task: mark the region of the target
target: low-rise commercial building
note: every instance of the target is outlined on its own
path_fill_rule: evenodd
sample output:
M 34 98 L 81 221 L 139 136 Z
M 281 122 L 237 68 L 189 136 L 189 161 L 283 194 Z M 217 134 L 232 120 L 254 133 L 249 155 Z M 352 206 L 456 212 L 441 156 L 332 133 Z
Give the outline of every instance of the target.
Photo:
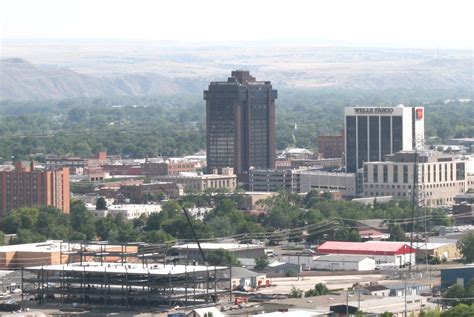
M 366 314 L 377 316 L 384 314 L 386 312 L 390 312 L 393 317 L 415 316 L 419 316 L 421 312 L 430 309 L 437 309 L 437 304 L 428 302 L 428 298 L 416 295 L 412 295 L 405 297 L 387 297 L 357 301 L 350 301 L 346 304 L 333 305 L 330 308 L 336 315 L 349 313 L 351 315 L 355 315 L 358 311 L 362 311 Z
M 44 242 L 24 244 L 0 246 L 0 269 L 14 269 L 23 268 L 27 266 L 40 265 L 59 265 L 74 261 L 86 260 L 92 258 L 92 252 L 102 253 L 107 252 L 108 256 L 102 257 L 103 262 L 111 262 L 116 261 L 121 258 L 116 256 L 119 253 L 137 252 L 137 246 L 129 245 L 123 246 L 119 245 L 101 244 L 85 244 L 65 242 L 58 240 L 49 240 Z
M 357 255 L 363 255 L 371 258 L 375 260 L 376 264 L 383 263 L 392 263 L 398 266 L 404 266 L 410 263 L 415 263 L 415 249 L 410 248 L 409 244 L 405 242 L 368 241 L 364 242 L 329 241 L 326 241 L 317 248 L 317 253 L 322 254 Z
M 114 217 L 120 214 L 124 217 L 124 219 L 130 220 L 138 218 L 143 215 L 148 216 L 153 213 L 157 213 L 161 212 L 161 205 L 155 204 L 125 204 L 121 205 L 114 205 L 108 206 L 108 209 L 102 210 L 96 210 L 95 208 L 91 210 L 97 217 L 105 217 L 110 216 Z
M 290 159 L 288 160 L 295 159 L 304 159 L 304 160 L 308 159 L 312 159 L 314 155 L 314 152 L 304 148 L 288 148 L 284 150 L 279 158 Z
M 434 285 L 431 283 L 421 283 L 414 281 L 407 281 L 407 283 L 389 284 L 387 286 L 390 291 L 390 296 L 400 297 L 405 295 L 409 296 L 416 295 L 420 295 L 424 293 L 430 293 Z
M 328 168 L 332 168 L 334 169 L 343 167 L 343 158 L 325 158 L 321 159 L 295 159 L 291 160 L 291 168 L 294 169 L 298 169 L 304 167 Z
M 177 198 L 184 195 L 184 189 L 183 185 L 172 182 L 155 182 L 157 183 L 144 184 L 146 183 L 140 184 L 124 185 L 120 187 L 120 193 L 122 197 L 128 199 L 133 203 L 139 203 L 144 202 L 148 199 L 150 194 L 153 195 L 165 194 L 168 198 Z
M 266 199 L 270 198 L 276 195 L 276 193 L 272 192 L 257 192 L 249 191 L 242 194 L 243 198 L 239 203 L 238 207 L 240 210 L 251 211 L 263 211 L 263 210 L 262 206 L 258 203 Z
M 206 257 L 210 252 L 222 249 L 228 251 L 236 257 L 239 258 L 250 258 L 254 259 L 265 255 L 265 246 L 263 245 L 250 244 L 228 243 L 201 243 L 200 245 L 203 252 Z M 190 243 L 186 244 L 178 245 L 173 246 L 170 250 L 171 254 L 187 260 L 189 262 L 193 261 L 202 262 L 202 257 L 198 245 L 195 243 Z
M 332 293 L 328 295 L 315 296 L 299 298 L 295 298 L 275 299 L 263 302 L 261 304 L 263 307 L 265 312 L 275 312 L 291 310 L 306 309 L 315 310 L 326 311 L 328 316 L 334 316 L 334 314 L 330 313 L 330 306 L 341 304 L 346 304 L 348 299 L 348 293 L 344 292 L 338 293 Z M 361 302 L 370 299 L 379 298 L 374 296 L 361 294 L 355 298 L 360 299 Z
M 288 192 L 294 192 L 296 193 L 300 191 L 300 184 L 299 175 L 296 170 L 290 169 L 259 169 L 251 168 L 249 171 L 249 183 L 248 181 L 250 191 L 269 192 L 275 192 L 282 189 Z
M 441 260 L 451 261 L 452 260 L 459 259 L 461 256 L 460 252 L 457 247 L 455 243 L 441 243 L 419 242 L 413 242 L 413 248 L 417 250 L 417 258 L 421 261 L 425 261 L 426 259 L 430 260 L 434 258 Z
M 359 287 L 357 290 L 358 293 L 375 296 L 381 297 L 385 297 L 390 296 L 390 289 L 387 287 L 383 285 L 376 284 L 366 285 L 368 286 Z
M 418 199 L 423 206 L 430 207 L 446 206 L 454 204 L 454 196 L 465 192 L 467 188 L 465 161 L 462 160 L 452 155 L 431 151 L 420 152 L 416 153 L 413 151 L 404 151 L 386 156 L 386 161 L 382 162 L 367 162 L 363 164 L 364 196 L 368 197 L 381 196 L 392 196 L 396 199 L 412 199 L 414 179 L 415 179 L 419 187 Z M 415 175 L 415 161 L 418 166 L 416 178 Z
M 358 193 L 356 174 L 354 173 L 341 173 L 329 172 L 318 170 L 303 170 L 298 172 L 300 184 L 299 192 L 308 192 L 312 190 L 323 191 L 341 191 L 343 198 L 354 198 Z
M 146 161 L 142 166 L 142 174 L 150 177 L 168 175 L 179 175 L 185 172 L 195 172 L 202 167 L 198 161 L 180 160 L 169 160 L 160 162 Z
M 65 167 L 69 168 L 71 175 L 80 175 L 85 168 L 95 167 L 99 167 L 108 163 L 107 153 L 106 151 L 102 151 L 97 153 L 93 158 L 69 157 L 46 156 L 45 165 L 46 170 L 54 170 L 61 169 Z
M 229 191 L 234 191 L 237 186 L 237 176 L 233 172 L 233 168 L 223 168 L 220 175 L 219 173 L 211 174 L 183 173 L 179 175 L 169 176 L 157 176 L 153 179 L 156 181 L 163 182 L 171 182 L 184 185 L 187 192 L 201 192 L 207 189 L 226 189 Z
M 474 264 L 467 265 L 453 268 L 449 268 L 441 269 L 441 288 L 447 288 L 455 284 L 457 284 L 463 287 L 467 287 L 474 279 Z
M 314 268 L 317 270 L 340 271 L 370 271 L 375 270 L 376 264 L 374 259 L 369 257 L 365 255 L 347 255 L 332 254 L 328 255 L 319 256 L 314 262 L 315 264 Z

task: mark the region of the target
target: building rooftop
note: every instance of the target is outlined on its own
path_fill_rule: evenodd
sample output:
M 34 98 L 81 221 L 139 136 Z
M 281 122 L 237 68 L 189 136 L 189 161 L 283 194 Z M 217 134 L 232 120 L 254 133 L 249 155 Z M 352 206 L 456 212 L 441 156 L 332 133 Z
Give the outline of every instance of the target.
M 421 242 L 413 242 L 413 246 L 415 249 L 428 250 L 433 250 L 437 248 L 446 246 L 450 245 L 454 245 L 454 243 L 439 243 Z
M 212 250 L 223 249 L 231 251 L 236 250 L 242 250 L 260 248 L 266 248 L 262 245 L 252 244 L 226 243 L 201 243 L 200 245 L 203 250 L 212 251 Z M 199 249 L 197 243 L 187 243 L 189 244 L 176 245 L 171 248 L 176 249 L 189 249 L 193 250 L 195 249 Z
M 327 315 L 331 313 L 329 311 L 313 310 L 290 310 L 283 312 L 279 311 L 275 312 L 259 314 L 255 315 L 250 315 L 253 317 L 306 317 L 325 316 L 329 316 Z
M 358 242 L 336 241 L 327 241 L 318 247 L 318 251 L 322 253 L 328 251 L 332 251 L 351 252 L 363 254 L 372 254 L 381 253 L 381 254 L 398 252 L 404 249 L 409 249 L 409 245 L 405 242 L 374 241 Z
M 53 252 L 59 252 L 62 247 L 63 252 L 67 248 L 67 244 L 62 245 L 63 241 L 59 240 L 48 240 L 48 241 L 37 243 L 20 244 L 14 245 L 10 245 L 0 246 L 0 253 L 7 252 L 44 252 L 48 253 Z
M 319 296 L 315 296 L 302 298 L 294 298 L 278 299 L 265 302 L 264 303 L 272 305 L 280 305 L 283 307 L 292 307 L 296 309 L 325 309 L 329 308 L 329 306 L 337 304 L 346 304 L 347 296 L 346 292 L 342 292 L 338 294 L 332 294 Z M 369 299 L 376 299 L 381 297 L 370 295 L 359 294 L 361 301 Z
M 370 292 L 379 291 L 388 290 L 389 288 L 383 285 L 369 285 L 362 288 Z
M 387 311 L 394 313 L 403 312 L 405 309 L 405 297 L 397 297 L 388 297 L 372 299 L 368 299 L 360 302 L 356 301 L 350 301 L 347 305 L 354 307 L 360 307 L 360 310 L 371 313 L 378 313 L 382 314 Z M 430 308 L 435 308 L 436 304 L 429 303 L 426 298 L 421 296 L 415 295 L 411 295 L 406 298 L 407 305 L 409 310 L 413 310 L 414 309 L 418 310 L 424 305 L 423 309 Z
M 49 271 L 83 272 L 96 273 L 106 273 L 104 272 L 122 274 L 138 275 L 149 274 L 155 276 L 164 276 L 182 274 L 190 272 L 205 272 L 209 270 L 224 270 L 228 267 L 220 266 L 178 265 L 156 264 L 118 263 L 110 263 L 90 262 L 84 262 L 82 263 L 77 263 L 54 265 L 39 266 L 27 267 L 26 270 L 31 270 L 36 271 L 40 270 Z

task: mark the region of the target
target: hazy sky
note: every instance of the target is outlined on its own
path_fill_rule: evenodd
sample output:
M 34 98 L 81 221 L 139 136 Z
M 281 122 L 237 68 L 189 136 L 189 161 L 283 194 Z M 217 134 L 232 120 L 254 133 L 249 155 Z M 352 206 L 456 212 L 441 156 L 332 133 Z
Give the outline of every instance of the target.
M 310 40 L 344 42 L 351 44 L 377 44 L 398 46 L 452 48 L 473 48 L 474 31 L 474 1 L 448 0 L 444 1 L 432 0 L 294 0 L 279 1 L 273 0 L 241 0 L 235 1 L 215 0 L 175 0 L 169 1 L 149 0 L 0 0 L 0 36 L 4 39 L 36 39 L 57 38 L 166 40 L 195 42 L 202 41 L 275 40 Z

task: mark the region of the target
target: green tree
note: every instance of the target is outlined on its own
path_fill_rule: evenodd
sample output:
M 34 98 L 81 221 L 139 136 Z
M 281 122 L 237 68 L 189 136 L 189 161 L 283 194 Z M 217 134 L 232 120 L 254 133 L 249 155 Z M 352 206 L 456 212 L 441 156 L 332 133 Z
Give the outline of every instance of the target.
M 441 313 L 441 317 L 470 317 L 474 316 L 474 305 L 459 304 L 452 308 L 448 310 Z
M 305 293 L 305 297 L 314 296 L 318 296 L 325 295 L 329 294 L 329 290 L 325 284 L 321 283 L 317 283 L 313 289 L 311 289 Z
M 162 209 L 161 213 L 164 213 L 165 216 L 169 218 L 172 218 L 176 216 L 181 213 L 182 208 L 180 204 L 177 201 L 173 200 L 169 200 L 162 204 Z
M 443 294 L 444 302 L 448 305 L 454 306 L 455 305 L 462 301 L 462 298 L 466 297 L 465 296 L 465 289 L 461 286 L 457 284 L 455 284 L 447 289 L 445 293 Z
M 106 201 L 103 197 L 99 197 L 96 202 L 96 210 L 107 210 L 107 205 Z
M 290 291 L 289 297 L 292 298 L 300 298 L 302 297 L 304 292 L 300 289 L 296 288 L 293 286 Z
M 405 232 L 401 226 L 397 224 L 393 224 L 389 225 L 390 240 L 393 241 L 404 241 L 406 240 L 406 236 Z
M 257 271 L 261 271 L 265 269 L 269 264 L 268 256 L 267 255 L 263 255 L 263 256 L 256 258 L 255 259 L 255 268 Z
M 91 212 L 87 210 L 83 202 L 78 200 L 71 200 L 70 216 L 70 220 L 72 232 L 71 240 L 78 240 L 79 236 L 84 238 L 79 240 L 93 240 L 96 236 L 95 217 Z
M 207 260 L 210 265 L 217 266 L 241 266 L 241 264 L 235 256 L 227 250 L 223 249 L 219 249 L 211 251 L 207 255 Z
M 165 232 L 160 230 L 154 230 L 152 231 L 146 232 L 143 237 L 143 241 L 150 243 L 166 243 L 174 240 L 173 236 L 172 236 Z
M 465 263 L 470 263 L 474 261 L 474 232 L 469 232 L 468 234 L 463 237 L 457 242 L 457 246 L 460 251 L 460 252 Z
M 424 310 L 420 312 L 420 317 L 439 317 L 441 316 L 441 312 L 439 310 L 427 309 L 429 310 Z
M 112 240 L 111 238 L 115 235 L 116 235 L 118 230 L 117 226 L 114 221 L 114 219 L 110 216 L 106 216 L 108 217 L 100 218 L 98 219 L 95 224 L 96 230 L 97 235 L 102 239 L 100 240 Z

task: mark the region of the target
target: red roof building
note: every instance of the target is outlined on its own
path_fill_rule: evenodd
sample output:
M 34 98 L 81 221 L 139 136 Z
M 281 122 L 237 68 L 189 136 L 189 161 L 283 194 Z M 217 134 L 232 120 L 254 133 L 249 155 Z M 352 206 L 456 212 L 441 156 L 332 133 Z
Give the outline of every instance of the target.
M 330 241 L 326 241 L 317 248 L 318 254 L 336 254 L 359 255 L 366 255 L 375 259 L 377 263 L 394 263 L 398 265 L 403 266 L 410 262 L 414 264 L 415 254 L 415 249 L 410 247 L 409 243 L 403 242 L 372 241 L 360 242 Z

